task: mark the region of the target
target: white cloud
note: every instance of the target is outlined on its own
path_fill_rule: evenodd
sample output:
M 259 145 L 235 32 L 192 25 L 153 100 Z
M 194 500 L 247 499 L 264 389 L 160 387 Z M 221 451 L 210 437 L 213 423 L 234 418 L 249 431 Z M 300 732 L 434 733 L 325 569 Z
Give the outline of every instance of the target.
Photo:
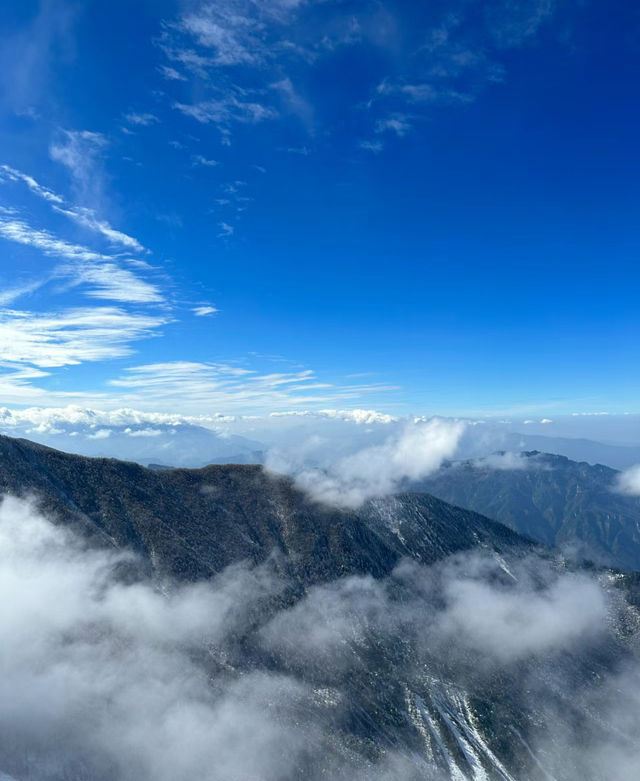
M 313 95 L 302 97 L 293 84 L 291 73 L 299 84 L 314 82 L 303 74 L 345 47 L 366 43 L 389 54 L 394 64 L 393 75 L 383 79 L 359 73 L 355 83 L 369 99 L 353 105 L 358 113 L 364 106 L 373 110 L 372 126 L 375 133 L 393 133 L 402 138 L 408 134 L 415 121 L 437 106 L 461 105 L 474 101 L 488 85 L 504 80 L 505 67 L 499 59 L 499 49 L 524 45 L 553 14 L 557 3 L 553 0 L 518 1 L 490 0 L 478 14 L 460 2 L 449 8 L 434 8 L 419 19 L 409 9 L 357 4 L 348 10 L 342 4 L 241 0 L 195 3 L 167 27 L 159 44 L 169 60 L 167 78 L 181 77 L 183 70 L 196 78 L 200 90 L 205 84 L 221 97 L 189 106 L 179 103 L 174 106 L 203 122 L 214 122 L 227 132 L 231 121 L 253 121 L 276 116 L 273 107 L 256 97 L 275 89 L 281 94 L 282 116 L 298 115 L 309 133 L 316 132 Z M 251 90 L 239 89 L 236 73 L 251 72 Z M 251 111 L 233 103 L 243 103 L 250 92 L 260 101 Z M 381 151 L 375 141 L 363 142 L 371 152 Z
M 7 306 L 23 296 L 28 295 L 43 286 L 48 280 L 48 278 L 43 278 L 38 280 L 33 280 L 16 286 L 12 288 L 7 288 L 1 291 L 0 292 L 0 307 L 4 307 Z
M 617 479 L 616 488 L 620 493 L 626 494 L 632 496 L 640 496 L 640 464 L 631 467 L 620 474 Z
M 384 148 L 384 144 L 380 141 L 363 140 L 359 144 L 360 148 L 373 153 L 376 154 L 380 153 Z
M 100 429 L 92 433 L 88 434 L 89 439 L 99 440 L 108 439 L 111 435 L 111 430 L 107 429 Z
M 213 51 L 212 63 L 218 65 L 256 64 L 263 59 L 263 48 L 259 37 L 260 27 L 259 21 L 251 16 L 242 14 L 229 1 L 203 6 L 199 11 L 184 16 L 181 21 L 181 29 L 193 36 L 199 44 Z
M 89 548 L 63 526 L 52 524 L 26 502 L 9 496 L 0 505 L 0 723 L 3 769 L 18 779 L 73 777 L 80 766 L 84 777 L 165 781 L 180 779 L 279 779 L 295 777 L 303 765 L 310 781 L 322 778 L 382 781 L 440 778 L 427 753 L 418 761 L 420 731 L 407 733 L 418 692 L 435 703 L 432 712 L 461 726 L 447 733 L 474 759 L 482 736 L 493 746 L 495 731 L 488 731 L 472 705 L 473 691 L 488 691 L 498 714 L 505 703 L 509 727 L 516 707 L 518 735 L 549 735 L 549 744 L 528 746 L 556 778 L 571 780 L 596 777 L 630 781 L 637 777 L 638 667 L 635 657 L 620 671 L 623 657 L 606 625 L 616 622 L 615 600 L 605 582 L 548 565 L 539 557 L 509 559 L 510 576 L 501 557 L 489 552 L 456 555 L 429 567 L 405 559 L 388 577 L 353 576 L 309 587 L 297 601 L 277 599 L 290 584 L 270 566 L 234 565 L 207 582 L 184 584 L 118 578 L 118 571 L 136 564 L 131 554 Z M 336 728 L 377 710 L 378 704 L 397 703 L 393 718 L 402 718 L 397 751 L 368 744 L 361 751 L 349 731 Z M 393 661 L 394 683 L 403 684 L 402 698 L 377 700 L 380 666 L 366 666 L 372 658 Z M 585 714 L 597 732 L 581 732 L 580 718 L 565 719 L 567 702 L 573 715 Z M 602 640 L 616 657 L 615 671 L 604 662 Z M 597 651 L 597 675 L 590 675 L 593 648 Z
M 109 360 L 132 354 L 131 342 L 158 334 L 159 327 L 169 321 L 163 316 L 132 313 L 113 307 L 103 307 L 93 310 L 70 310 L 46 314 L 4 309 L 0 313 L 0 351 L 6 346 L 5 373 L 0 372 L 0 396 L 6 404 L 35 404 L 57 407 L 68 404 L 105 409 L 126 407 L 149 412 L 168 412 L 179 404 L 183 415 L 204 423 L 240 415 L 244 420 L 259 415 L 266 433 L 281 429 L 285 438 L 302 420 L 309 429 L 333 422 L 335 430 L 352 428 L 356 419 L 376 425 L 376 415 L 385 418 L 382 414 L 364 410 L 344 410 L 344 406 L 362 398 L 397 388 L 379 383 L 335 384 L 319 381 L 311 370 L 268 373 L 243 366 L 218 363 L 174 362 L 129 367 L 100 387 L 88 390 L 77 385 L 63 390 L 45 389 L 35 384 L 42 374 L 25 375 L 25 366 L 49 369 L 81 363 L 86 360 Z M 320 416 L 308 411 L 302 416 L 269 417 L 269 413 L 283 411 L 303 411 L 318 407 L 324 411 Z M 294 425 L 274 425 L 287 420 L 295 421 Z M 118 313 L 113 317 L 103 319 L 104 313 Z M 253 438 L 257 435 L 247 429 L 247 434 Z M 326 409 L 334 405 L 338 410 Z
M 118 428 L 136 426 L 147 426 L 160 425 L 177 427 L 185 423 L 190 423 L 215 428 L 225 421 L 225 417 L 221 415 L 211 415 L 189 416 L 177 413 L 168 413 L 150 412 L 126 408 L 109 410 L 88 408 L 75 405 L 69 405 L 65 407 L 32 407 L 21 409 L 12 409 L 0 406 L 0 426 L 7 429 L 34 426 L 46 432 L 53 428 L 68 427 L 85 428 L 83 427 Z
M 397 113 L 382 119 L 377 120 L 374 127 L 375 133 L 384 133 L 390 131 L 394 133 L 399 137 L 403 137 L 412 129 L 411 118 L 405 114 Z
M 295 422 L 299 419 L 320 424 L 324 422 L 347 423 L 350 438 L 353 434 L 352 427 L 379 426 L 385 430 L 393 424 L 403 425 L 407 422 L 389 415 L 372 410 L 334 410 L 271 412 L 264 417 L 227 415 L 221 413 L 188 415 L 180 413 L 167 413 L 128 408 L 103 409 L 91 408 L 75 405 L 68 405 L 64 407 L 32 407 L 16 409 L 0 406 L 0 426 L 6 429 L 32 427 L 45 431 L 50 429 L 95 427 L 106 428 L 169 426 L 174 428 L 189 423 L 223 432 L 224 426 L 246 420 L 253 426 L 260 424 L 270 428 L 270 422 L 275 421 L 283 426 L 291 419 Z M 192 365 L 183 365 L 179 368 L 187 382 L 191 372 L 197 369 Z M 252 375 L 245 369 L 244 373 L 236 371 L 236 378 Z M 221 366 L 219 372 L 232 372 L 235 368 Z M 36 376 L 41 376 L 42 372 L 36 372 Z M 163 367 L 156 367 L 157 372 Z
M 125 119 L 128 123 L 139 126 L 144 126 L 144 127 L 159 123 L 158 117 L 150 113 L 130 113 L 125 115 Z
M 473 96 L 436 83 L 394 83 L 385 78 L 376 89 L 376 93 L 380 96 L 388 96 L 393 95 L 401 97 L 412 103 L 441 104 L 464 103 L 472 101 Z
M 63 258 L 73 262 L 56 266 L 48 277 L 69 277 L 74 285 L 89 285 L 88 295 L 93 297 L 132 302 L 160 302 L 164 300 L 162 294 L 156 286 L 142 279 L 131 271 L 120 266 L 116 257 L 99 252 L 82 245 L 68 242 L 43 229 L 34 228 L 23 220 L 14 218 L 4 218 L 0 215 L 0 237 L 24 245 L 33 247 L 51 257 Z M 83 213 L 74 213 L 74 217 L 93 225 L 100 226 L 99 231 L 123 243 L 138 244 L 135 240 L 117 231 L 113 231 L 107 223 L 102 223 Z M 41 280 L 16 289 L 6 298 L 6 303 L 30 289 L 34 290 L 47 280 Z
M 100 234 L 113 244 L 118 244 L 129 250 L 140 253 L 146 252 L 144 246 L 136 239 L 121 231 L 115 229 L 105 220 L 98 218 L 94 210 L 80 207 L 64 208 L 55 208 L 59 213 L 63 214 L 78 224 L 93 232 Z
M 209 305 L 204 305 L 193 308 L 193 313 L 197 316 L 206 316 L 214 314 L 220 311 L 216 307 Z
M 130 313 L 115 307 L 75 308 L 58 313 L 36 313 L 14 310 L 0 310 L 0 354 L 4 364 L 26 364 L 41 368 L 49 368 L 67 366 L 89 361 L 97 361 L 126 356 L 131 353 L 130 343 L 151 336 L 156 329 L 166 321 L 162 318 Z
M 63 198 L 47 188 L 41 185 L 32 177 L 6 165 L 0 165 L 0 176 L 13 181 L 23 181 L 31 191 L 38 196 L 51 203 L 60 204 L 65 203 Z
M 88 550 L 68 532 L 45 521 L 27 503 L 9 497 L 0 505 L 0 631 L 4 651 L 0 663 L 0 723 L 4 737 L 3 760 L 18 777 L 67 776 L 79 762 L 87 778 L 102 778 L 105 768 L 117 779 L 128 777 L 133 767 L 137 779 L 165 781 L 214 775 L 218 778 L 261 778 L 270 781 L 283 777 L 305 751 L 313 731 L 304 730 L 294 713 L 311 704 L 311 691 L 293 679 L 258 671 L 232 676 L 221 688 L 211 687 L 206 668 L 193 652 L 204 646 L 231 647 L 226 636 L 243 628 L 252 605 L 276 593 L 279 582 L 266 571 L 236 567 L 212 583 L 173 588 L 169 596 L 144 581 L 128 586 L 118 582 L 114 571 L 132 558 L 123 554 Z
M 452 644 L 465 645 L 498 662 L 510 662 L 534 654 L 541 654 L 574 646 L 588 638 L 603 632 L 607 615 L 607 607 L 602 590 L 596 582 L 583 575 L 566 575 L 538 592 L 532 590 L 532 584 L 525 583 L 514 589 L 500 588 L 476 577 L 458 576 L 447 581 L 445 590 L 447 606 L 437 622 L 437 631 Z
M 488 3 L 484 9 L 490 34 L 498 45 L 507 48 L 518 47 L 522 45 L 529 39 L 535 36 L 542 25 L 550 19 L 558 5 L 557 0 L 533 0 L 529 2 L 511 2 L 507 4 L 492 2 Z
M 105 220 L 98 218 L 94 210 L 88 208 L 68 205 L 63 197 L 40 184 L 33 177 L 3 164 L 0 168 L 0 178 L 3 174 L 11 181 L 23 181 L 33 193 L 51 204 L 54 211 L 67 217 L 76 223 L 93 232 L 100 234 L 113 244 L 119 244 L 129 250 L 140 253 L 146 251 L 139 241 L 123 232 L 115 229 Z
M 293 84 L 289 76 L 269 84 L 269 88 L 275 90 L 279 93 L 284 104 L 288 109 L 290 113 L 298 117 L 311 134 L 313 131 L 314 113 L 313 108 L 307 99 L 303 97 Z
M 106 137 L 101 133 L 90 131 L 61 130 L 58 140 L 51 144 L 49 150 L 51 159 L 67 167 L 85 197 L 95 190 L 96 180 L 94 167 L 97 156 L 108 144 Z
M 0 217 L 0 236 L 8 240 L 25 245 L 35 247 L 50 256 L 62 257 L 73 260 L 94 261 L 111 260 L 110 256 L 95 251 L 84 246 L 68 242 L 55 236 L 46 230 L 34 228 L 24 221 L 19 219 L 9 219 Z
M 210 159 L 198 154 L 199 155 L 192 155 L 192 162 L 194 166 L 214 167 L 219 165 L 218 161 Z
M 391 494 L 403 480 L 417 480 L 425 477 L 439 467 L 444 459 L 454 454 L 465 427 L 462 422 L 434 418 L 425 422 L 407 423 L 399 433 L 389 436 L 385 442 L 367 447 L 338 459 L 323 468 L 312 468 L 291 458 L 291 453 L 275 450 L 268 453 L 267 466 L 273 471 L 294 474 L 297 485 L 318 501 L 348 507 L 356 507 L 371 498 Z
M 382 424 L 397 423 L 400 419 L 391 415 L 373 410 L 360 409 L 348 410 L 337 410 L 328 409 L 315 411 L 303 410 L 297 410 L 277 412 L 271 413 L 271 417 L 286 417 L 290 416 L 299 417 L 327 418 L 337 420 L 348 421 L 353 422 L 359 425 Z
M 159 70 L 166 79 L 172 81 L 187 81 L 186 77 L 180 73 L 174 68 L 164 65 L 159 66 Z
M 59 267 L 58 273 L 67 274 L 72 277 L 74 285 L 85 285 L 89 286 L 86 293 L 90 297 L 130 303 L 160 303 L 165 299 L 156 286 L 143 280 L 129 270 L 120 267 L 113 263 L 75 265 L 67 267 L 63 266 Z
M 219 222 L 220 231 L 218 234 L 218 238 L 224 238 L 232 236 L 235 231 L 235 227 L 225 222 Z
M 110 388 L 117 388 L 120 404 L 145 409 L 163 409 L 179 400 L 183 411 L 201 413 L 206 410 L 218 410 L 227 413 L 254 414 L 289 409 L 293 406 L 324 405 L 328 403 L 358 398 L 367 393 L 386 390 L 386 386 L 366 385 L 334 385 L 318 381 L 311 369 L 284 373 L 260 373 L 253 369 L 224 364 L 176 361 L 132 367 L 125 370 L 121 376 L 109 382 Z
M 174 103 L 174 108 L 203 124 L 212 123 L 218 125 L 225 126 L 233 122 L 249 123 L 251 124 L 276 118 L 278 114 L 274 109 L 256 101 L 246 101 L 233 96 L 228 96 L 224 98 L 200 102 L 195 104 Z
M 273 38 L 280 38 L 279 26 L 291 22 L 293 12 L 302 4 L 302 0 L 263 0 L 259 2 L 252 0 L 220 0 L 219 2 L 202 4 L 196 9 L 184 15 L 176 25 L 177 29 L 190 38 L 207 53 L 206 57 L 200 56 L 194 64 L 201 71 L 204 66 L 226 67 L 239 65 L 260 67 L 273 58 Z M 168 47 L 164 50 L 170 58 L 179 60 L 180 55 L 189 55 L 186 60 L 193 60 L 194 53 L 182 48 L 174 49 Z M 286 27 L 282 32 L 286 35 Z

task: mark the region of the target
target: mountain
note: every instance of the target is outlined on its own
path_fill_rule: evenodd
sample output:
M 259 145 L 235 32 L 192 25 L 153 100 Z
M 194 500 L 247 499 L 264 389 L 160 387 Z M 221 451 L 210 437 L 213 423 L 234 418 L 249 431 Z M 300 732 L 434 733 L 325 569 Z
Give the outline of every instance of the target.
M 518 433 L 509 433 L 504 435 L 500 449 L 512 451 L 539 451 L 561 455 L 576 461 L 585 461 L 592 465 L 603 464 L 615 469 L 626 469 L 640 462 L 640 447 L 625 445 L 617 445 L 600 442 L 584 438 L 560 437 Z
M 64 453 L 24 440 L 0 437 L 0 493 L 37 496 L 39 508 L 114 546 L 131 548 L 152 564 L 156 573 L 190 579 L 210 577 L 235 562 L 247 559 L 259 563 L 276 551 L 282 553 L 305 583 L 351 573 L 388 574 L 404 554 L 428 563 L 448 554 L 482 544 L 496 549 L 524 544 L 523 540 L 505 527 L 479 515 L 455 508 L 427 495 L 408 494 L 367 504 L 360 512 L 350 512 L 311 502 L 296 488 L 290 478 L 273 475 L 256 465 L 214 465 L 199 469 L 152 469 L 113 459 L 93 459 Z
M 637 577 L 577 566 L 498 523 L 424 493 L 406 493 L 371 501 L 351 512 L 313 503 L 288 479 L 247 464 L 154 470 L 132 463 L 66 454 L 27 441 L 1 437 L 0 442 L 0 493 L 34 497 L 29 505 L 14 497 L 0 505 L 0 681 L 0 772 L 18 781 L 281 781 L 333 779 L 340 781 L 549 781 L 632 781 L 640 759 L 640 711 L 635 693 L 640 675 L 640 621 Z
M 47 446 L 80 454 L 90 457 L 116 457 L 143 464 L 154 463 L 185 467 L 198 467 L 217 462 L 256 463 L 264 447 L 262 443 L 236 434 L 226 434 L 192 423 L 171 423 L 143 420 L 136 422 L 133 418 L 124 423 L 117 423 L 111 420 L 103 421 L 99 418 L 81 422 L 56 419 L 51 423 L 38 426 L 25 424 L 7 426 L 2 419 L 2 408 L 0 408 L 0 431 L 14 437 L 27 436 L 31 440 Z
M 528 451 L 515 458 L 511 468 L 496 468 L 491 458 L 449 463 L 420 483 L 419 488 L 456 505 L 484 514 L 537 541 L 553 547 L 571 548 L 579 554 L 624 570 L 640 570 L 640 498 L 623 495 L 614 491 L 618 471 L 605 466 L 573 461 L 563 456 Z

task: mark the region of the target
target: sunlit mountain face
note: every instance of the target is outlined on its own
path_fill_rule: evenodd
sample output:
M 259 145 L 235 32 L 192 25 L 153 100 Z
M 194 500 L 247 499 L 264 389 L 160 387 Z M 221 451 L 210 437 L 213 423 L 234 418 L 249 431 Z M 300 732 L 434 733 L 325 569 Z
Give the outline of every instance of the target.
M 640 775 L 640 388 L 636 185 L 640 179 L 637 94 L 640 16 L 630 0 L 145 0 L 0 2 L 0 781 L 636 781 Z

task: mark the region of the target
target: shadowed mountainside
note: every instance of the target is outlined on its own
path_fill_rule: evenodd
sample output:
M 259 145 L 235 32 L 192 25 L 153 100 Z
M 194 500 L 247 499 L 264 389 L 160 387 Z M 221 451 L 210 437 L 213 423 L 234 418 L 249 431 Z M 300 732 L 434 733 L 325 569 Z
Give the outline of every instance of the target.
M 199 469 L 149 469 L 134 463 L 70 455 L 24 440 L 0 437 L 0 493 L 35 496 L 42 510 L 118 547 L 130 547 L 150 562 L 156 572 L 185 579 L 207 578 L 240 559 L 261 562 L 274 551 L 284 554 L 298 577 L 307 582 L 330 579 L 349 573 L 367 573 L 378 577 L 388 574 L 403 555 L 428 564 L 453 552 L 483 545 L 497 548 L 529 544 L 505 527 L 479 515 L 453 507 L 429 495 L 407 494 L 369 502 L 358 511 L 345 511 L 312 502 L 288 478 L 270 474 L 257 465 L 214 465 Z
M 625 675 L 635 675 L 639 645 L 638 577 L 580 569 L 498 523 L 425 494 L 406 493 L 369 502 L 354 512 L 311 503 L 287 478 L 270 474 L 258 466 L 226 465 L 194 469 L 148 469 L 132 463 L 70 455 L 22 440 L 0 437 L 0 493 L 33 497 L 44 514 L 111 548 L 132 548 L 149 569 L 124 579 L 117 568 L 107 578 L 103 564 L 69 604 L 80 604 L 77 617 L 41 636 L 41 600 L 57 612 L 45 588 L 28 602 L 37 607 L 31 632 L 45 646 L 30 642 L 35 669 L 27 678 L 21 653 L 7 659 L 18 669 L 15 700 L 24 701 L 24 680 L 37 687 L 36 710 L 28 719 L 7 718 L 0 736 L 0 769 L 19 781 L 144 781 L 205 778 L 334 779 L 465 781 L 597 781 L 634 778 L 609 768 L 632 766 L 640 745 L 636 704 Z M 88 551 L 56 563 L 73 538 L 65 536 L 50 555 L 37 540 L 32 555 L 28 533 L 15 543 L 30 568 L 22 588 L 38 590 L 41 576 L 53 591 L 69 567 L 85 574 Z M 156 733 L 168 722 L 176 727 L 172 755 L 179 755 L 181 771 L 158 770 Z M 48 730 L 30 729 L 42 716 L 41 699 L 62 703 Z M 254 752 L 280 769 L 256 774 L 241 769 Z M 233 773 L 215 765 L 232 734 Z M 67 722 L 70 672 L 79 666 L 72 719 Z M 275 730 L 271 754 L 259 743 L 263 721 Z M 2 558 L 0 564 L 14 577 L 24 577 L 20 559 Z M 184 669 L 202 682 L 191 694 L 180 689 Z M 227 722 L 242 702 L 254 703 L 231 728 Z M 43 670 L 54 680 L 62 669 L 65 686 L 50 686 Z M 165 600 L 173 626 L 167 626 L 158 598 Z M 197 632 L 181 637 L 181 628 L 196 620 Z M 104 730 L 101 742 L 92 726 L 98 715 Z M 197 704 L 193 721 L 175 722 Z M 301 748 L 294 751 L 287 741 L 299 734 Z M 187 613 L 170 611 L 186 597 Z M 178 686 L 163 700 L 167 680 Z M 211 719 L 222 702 L 223 722 Z M 134 688 L 136 709 L 131 707 L 128 690 Z M 178 581 L 209 580 L 185 587 Z M 224 614 L 228 629 L 216 631 Z M 129 731 L 140 735 L 132 747 Z
M 433 494 L 443 500 L 488 516 L 545 545 L 572 549 L 578 554 L 623 570 L 640 570 L 640 498 L 622 495 L 614 490 L 618 471 L 605 466 L 572 461 L 563 456 L 532 451 L 520 454 L 518 468 L 494 468 L 490 459 L 448 463 L 435 473 L 419 483 L 418 488 Z

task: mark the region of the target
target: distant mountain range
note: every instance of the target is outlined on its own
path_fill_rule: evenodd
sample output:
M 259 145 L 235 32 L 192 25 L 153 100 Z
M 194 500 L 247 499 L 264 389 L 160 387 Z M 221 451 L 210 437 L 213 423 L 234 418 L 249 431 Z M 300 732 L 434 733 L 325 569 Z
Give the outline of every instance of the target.
M 226 434 L 201 426 L 189 423 L 131 423 L 119 425 L 112 424 L 108 425 L 56 421 L 55 426 L 36 427 L 23 427 L 24 431 L 11 432 L 13 436 L 24 436 L 50 447 L 91 457 L 117 457 L 143 464 L 153 463 L 170 465 L 176 467 L 198 467 L 217 462 L 255 463 L 264 447 L 262 443 L 236 434 Z
M 615 469 L 626 469 L 635 464 L 640 463 L 640 447 L 623 445 L 610 444 L 583 438 L 555 437 L 522 433 L 510 433 L 505 435 L 503 442 L 500 449 L 512 451 L 531 451 L 535 450 L 564 456 L 575 461 L 584 461 L 590 464 L 603 464 Z
M 579 555 L 626 570 L 640 570 L 640 497 L 625 496 L 614 491 L 618 471 L 605 466 L 573 461 L 563 456 L 531 451 L 515 457 L 512 468 L 496 468 L 491 458 L 448 463 L 435 473 L 419 483 L 417 487 L 453 504 L 482 513 L 539 542 L 571 551 Z
M 96 666 L 71 703 L 76 717 L 53 735 L 32 732 L 25 716 L 11 723 L 11 734 L 0 734 L 0 771 L 19 781 L 153 781 L 154 772 L 129 767 L 120 755 L 137 735 L 134 756 L 141 760 L 153 730 L 173 726 L 195 700 L 198 716 L 178 733 L 184 766 L 201 770 L 176 774 L 177 779 L 279 779 L 399 781 L 596 781 L 633 778 L 615 769 L 640 757 L 640 739 L 632 689 L 620 676 L 640 672 L 638 578 L 579 566 L 495 521 L 420 491 L 369 501 L 353 512 L 313 503 L 288 478 L 268 473 L 261 466 L 223 465 L 194 469 L 149 469 L 133 463 L 71 455 L 23 440 L 0 437 L 0 494 L 32 496 L 36 506 L 63 528 L 73 529 L 95 549 L 136 551 L 138 561 L 106 575 L 101 564 L 93 598 L 97 615 L 87 615 L 72 632 L 67 626 L 34 673 L 39 680 L 71 659 Z M 560 514 L 571 492 L 580 498 L 591 477 L 590 467 L 529 453 L 537 468 L 498 474 L 452 464 L 434 478 L 434 485 L 455 486 L 466 476 L 485 489 L 514 502 L 520 484 L 529 496 L 548 491 L 548 508 Z M 203 598 L 210 625 L 226 614 L 230 630 L 210 636 L 198 622 L 181 659 L 189 687 L 198 669 L 204 688 L 179 701 L 173 687 L 165 719 L 163 693 L 183 669 L 165 674 L 169 640 L 196 620 L 192 611 L 172 613 L 172 626 L 165 626 L 156 600 L 151 615 L 135 614 L 147 582 L 169 603 L 186 583 L 199 584 L 187 599 Z M 137 720 L 138 701 L 116 710 L 127 671 L 142 656 L 153 689 L 144 724 Z M 108 722 L 122 721 L 125 738 L 114 728 L 84 737 L 83 720 L 103 711 Z M 220 746 L 209 756 L 206 747 L 222 729 L 236 731 L 224 764 L 218 768 Z M 41 534 L 34 554 L 44 572 L 51 571 L 46 549 L 54 540 Z M 531 531 L 547 511 L 529 500 Z M 83 711 L 85 692 L 97 676 L 99 693 Z M 611 473 L 593 467 L 602 476 L 592 495 L 598 497 Z M 223 728 L 210 716 L 222 696 Z M 549 540 L 557 538 L 553 518 L 544 528 Z M 72 556 L 61 571 L 86 566 Z M 36 567 L 29 577 L 35 590 L 41 575 Z M 143 629 L 152 639 L 136 647 Z M 108 631 L 99 623 L 106 610 L 109 617 Z M 268 751 L 270 734 L 278 738 Z

